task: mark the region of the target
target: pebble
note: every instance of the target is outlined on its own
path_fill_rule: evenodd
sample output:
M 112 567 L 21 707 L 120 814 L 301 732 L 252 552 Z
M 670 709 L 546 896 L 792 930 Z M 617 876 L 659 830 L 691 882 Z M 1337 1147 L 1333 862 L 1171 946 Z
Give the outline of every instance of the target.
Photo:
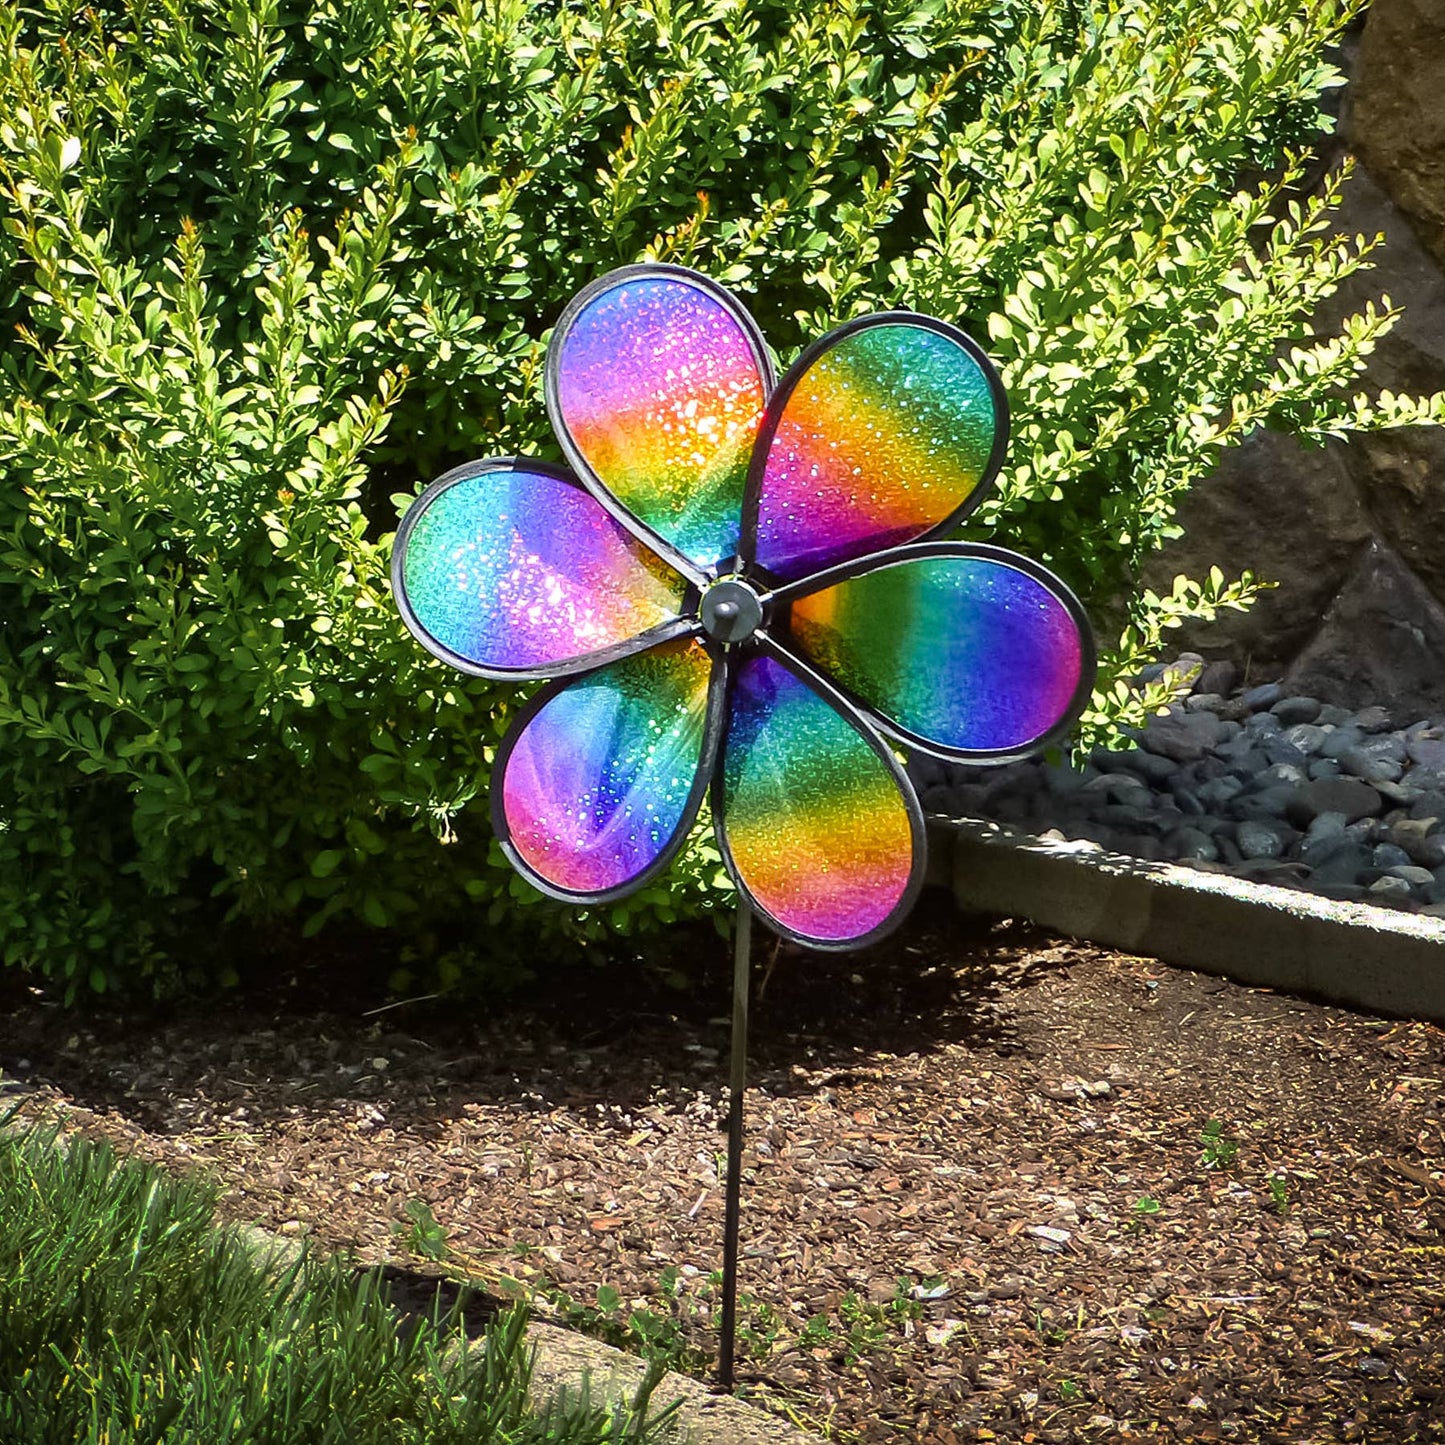
M 1277 683 L 1267 683 L 1248 690 L 1243 694 L 1242 703 L 1252 711 L 1259 712 L 1271 708 L 1283 698 L 1283 688 Z
M 1286 809 L 1294 796 L 1294 789 L 1289 784 L 1261 789 L 1236 799 L 1231 808 L 1236 817 L 1242 820 L 1272 820 L 1284 817 Z
M 1227 774 L 1222 777 L 1214 779 L 1202 785 L 1197 792 L 1197 797 L 1208 809 L 1215 810 L 1223 808 L 1245 788 L 1245 781 L 1233 775 Z
M 1414 888 L 1431 888 L 1437 881 L 1434 873 L 1429 869 L 1408 864 L 1403 864 L 1389 868 L 1387 875 L 1404 880 Z
M 1238 679 L 1238 668 L 1232 661 L 1222 660 L 1208 663 L 1203 668 L 1195 684 L 1196 695 L 1210 695 L 1219 697 L 1222 705 L 1235 690 Z
M 1411 819 L 1430 818 L 1434 820 L 1445 819 L 1445 792 L 1427 790 L 1409 806 L 1408 812 Z
M 1343 753 L 1360 745 L 1366 736 L 1360 729 L 1351 725 L 1334 726 L 1319 750 L 1320 757 L 1336 760 Z
M 1167 855 L 1177 861 L 1213 861 L 1218 858 L 1219 852 L 1210 835 L 1197 828 L 1186 826 L 1174 830 L 1162 840 Z
M 1402 848 L 1391 842 L 1376 844 L 1372 854 L 1372 865 L 1384 871 L 1390 871 L 1403 865 L 1409 865 L 1411 861 L 1409 854 Z M 1432 875 L 1424 881 L 1434 881 Z
M 1410 883 L 1398 877 L 1388 874 L 1378 878 L 1368 886 L 1368 891 L 1379 899 L 1408 897 L 1412 891 Z
M 1121 761 L 1129 771 L 1138 775 L 1148 782 L 1157 783 L 1165 781 L 1172 777 L 1177 770 L 1177 764 L 1169 759 L 1146 752 L 1141 749 L 1121 756 Z
M 1337 831 L 1319 833 L 1314 835 L 1306 834 L 1297 852 L 1297 856 L 1301 862 L 1315 869 L 1349 845 L 1350 841 L 1344 833 L 1342 824 Z M 1341 815 L 1325 815 L 1337 819 Z M 1374 867 L 1372 855 L 1368 861 Z
M 1270 710 L 1283 726 L 1313 723 L 1317 718 L 1322 705 L 1317 699 L 1301 696 L 1294 696 L 1281 699 Z
M 1062 1252 L 1072 1240 L 1072 1231 L 1045 1225 L 1033 1225 L 1028 1227 L 1027 1233 L 1036 1239 L 1040 1250 L 1047 1253 Z
M 1359 845 L 1346 841 L 1313 867 L 1313 880 L 1318 885 L 1360 886 L 1363 875 L 1372 867 L 1369 852 Z
M 1292 809 L 1293 814 L 1307 822 L 1323 813 L 1339 813 L 1351 820 L 1379 814 L 1383 809 L 1383 800 L 1376 790 L 1361 780 L 1340 777 L 1313 779 L 1296 792 Z
M 1412 763 L 1437 771 L 1445 772 L 1445 739 L 1425 736 L 1417 736 L 1409 739 L 1406 745 L 1406 754 Z
M 1313 724 L 1297 724 L 1285 730 L 1281 739 L 1295 748 L 1306 757 L 1308 767 L 1318 763 L 1334 761 L 1320 758 L 1320 749 L 1331 736 L 1330 731 Z
M 1240 822 L 1236 832 L 1236 842 L 1243 857 L 1247 859 L 1278 858 L 1284 851 L 1286 842 L 1284 825 L 1261 820 L 1255 821 Z
M 1422 765 L 1410 768 L 1401 779 L 1402 784 L 1418 793 L 1445 793 L 1445 773 Z
M 1132 734 L 1137 746 L 1095 750 L 1083 766 L 1034 760 L 993 769 L 914 758 L 908 767 L 927 810 L 993 819 L 1076 848 L 1104 848 L 1317 893 L 1445 918 L 1445 718 L 1418 719 L 1398 728 L 1383 705 L 1351 710 L 1316 698 L 1286 693 L 1277 681 L 1238 690 L 1239 669 L 1230 662 L 1205 663 L 1190 653 L 1146 673 L 1190 692 Z M 1042 1248 L 1060 1248 L 1060 1242 L 1035 1234 Z
M 1309 754 L 1287 736 L 1277 735 L 1264 739 L 1263 750 L 1268 761 L 1275 764 L 1290 765 L 1302 769 L 1308 766 Z
M 1409 861 L 1430 869 L 1445 866 L 1445 832 L 1435 831 L 1441 827 L 1440 819 L 1434 816 L 1407 818 L 1396 821 L 1390 827 L 1387 835 L 1389 840 L 1407 854 Z
M 1389 758 L 1381 757 L 1362 747 L 1353 747 L 1341 753 L 1338 760 L 1341 771 L 1371 784 L 1399 781 L 1404 771 L 1402 763 Z

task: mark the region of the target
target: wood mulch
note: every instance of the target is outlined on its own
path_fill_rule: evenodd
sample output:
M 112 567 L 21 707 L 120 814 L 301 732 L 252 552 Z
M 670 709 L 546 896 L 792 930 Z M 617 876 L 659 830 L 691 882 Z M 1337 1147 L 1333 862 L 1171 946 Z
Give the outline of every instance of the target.
M 1051 1442 L 1159 1439 L 1303 1442 L 1445 1440 L 1445 1032 L 1424 1023 L 1373 1018 L 1066 941 L 1017 923 L 967 921 L 929 898 L 903 934 L 865 954 L 827 958 L 759 944 L 743 1231 L 748 1355 L 739 1372 L 751 1396 L 843 1442 Z M 420 1003 L 387 1009 L 336 960 L 219 1006 L 162 1017 L 76 1017 L 14 985 L 0 1013 L 0 1062 L 25 1107 L 172 1166 L 209 1168 L 224 1183 L 227 1215 L 405 1266 L 408 1201 L 427 1204 L 458 1259 L 488 1279 L 509 1274 L 591 1304 L 600 1285 L 679 1325 L 694 1347 L 711 1350 L 709 1276 L 720 1256 L 728 947 L 704 933 L 692 989 L 678 994 L 640 968 L 567 972 L 504 1011 Z M 669 1265 L 679 1269 L 673 1298 L 659 1287 Z

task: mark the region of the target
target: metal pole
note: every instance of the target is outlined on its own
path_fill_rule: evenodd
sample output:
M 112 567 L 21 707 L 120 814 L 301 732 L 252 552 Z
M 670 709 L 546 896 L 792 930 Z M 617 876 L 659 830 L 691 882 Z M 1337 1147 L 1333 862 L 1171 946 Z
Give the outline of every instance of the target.
M 722 1309 L 718 1372 L 719 1389 L 730 1393 L 734 1386 L 734 1360 L 736 1329 L 736 1306 L 743 1134 L 743 1114 L 746 1073 L 752 911 L 748 900 L 739 894 L 735 930 L 731 1067 L 730 1073 Z

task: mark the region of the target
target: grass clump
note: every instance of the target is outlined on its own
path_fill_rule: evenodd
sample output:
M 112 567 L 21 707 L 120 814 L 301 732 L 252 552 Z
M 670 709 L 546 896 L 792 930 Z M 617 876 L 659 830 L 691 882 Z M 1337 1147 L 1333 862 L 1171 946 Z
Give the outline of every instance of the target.
M 479 1346 L 465 1352 L 457 1316 L 439 1313 L 403 1330 L 380 1285 L 335 1261 L 304 1258 L 283 1272 L 265 1269 L 233 1234 L 215 1229 L 213 1189 L 76 1138 L 63 1152 L 45 1135 L 6 1133 L 0 1144 L 0 1341 L 0 1441 L 42 1445 L 118 1445 L 122 1442 L 275 1445 L 409 1445 L 585 1445 L 662 1439 L 672 1412 L 649 1419 L 645 1407 L 604 1410 L 580 1399 L 534 1412 L 528 1402 L 531 1365 L 519 1310 L 499 1319 Z

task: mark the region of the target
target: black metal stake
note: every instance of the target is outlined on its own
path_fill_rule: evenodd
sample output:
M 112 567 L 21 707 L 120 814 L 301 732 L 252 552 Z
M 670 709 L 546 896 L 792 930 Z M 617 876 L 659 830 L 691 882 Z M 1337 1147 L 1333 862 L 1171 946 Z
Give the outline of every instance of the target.
M 729 1394 L 734 1386 L 734 1367 L 743 1131 L 743 1115 L 746 1074 L 752 911 L 748 900 L 739 894 L 735 930 L 732 1037 L 729 1101 L 722 1308 L 718 1370 L 718 1387 Z

